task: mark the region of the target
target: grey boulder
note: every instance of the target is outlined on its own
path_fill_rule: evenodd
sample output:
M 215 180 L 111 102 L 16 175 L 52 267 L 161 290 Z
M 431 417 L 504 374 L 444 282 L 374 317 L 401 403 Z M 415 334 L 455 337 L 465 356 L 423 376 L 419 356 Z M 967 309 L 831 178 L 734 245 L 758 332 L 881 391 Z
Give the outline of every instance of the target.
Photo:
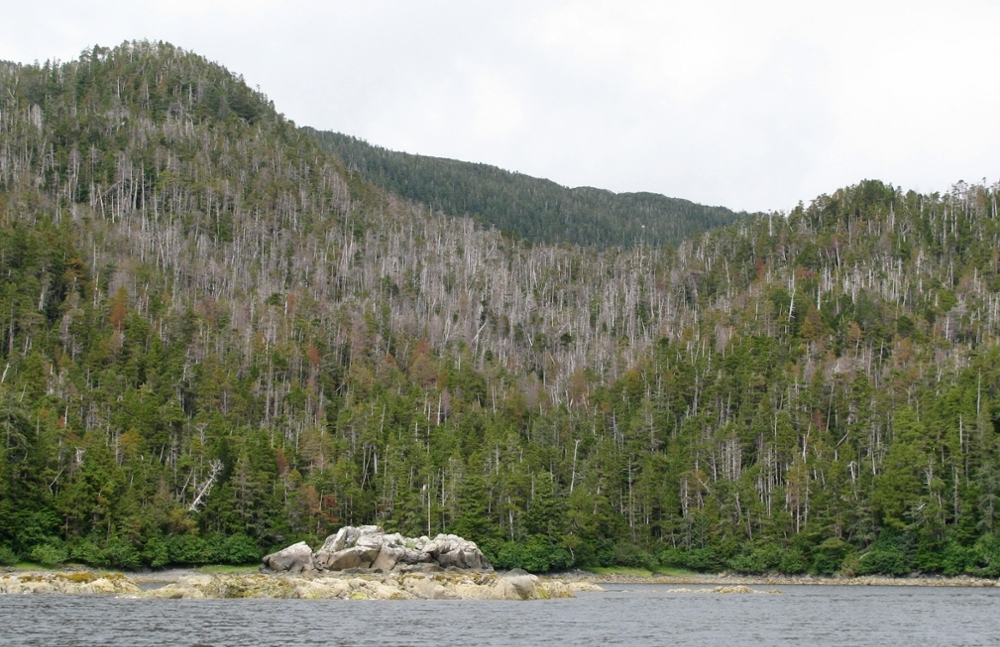
M 314 569 L 313 556 L 312 551 L 305 542 L 299 542 L 284 549 L 268 555 L 263 558 L 263 568 L 278 572 L 299 573 L 305 571 L 310 571 Z
M 466 540 L 456 535 L 446 535 L 440 534 L 424 549 L 432 555 L 435 561 L 445 568 L 452 567 L 468 570 L 487 570 L 491 568 L 489 561 L 474 542 Z

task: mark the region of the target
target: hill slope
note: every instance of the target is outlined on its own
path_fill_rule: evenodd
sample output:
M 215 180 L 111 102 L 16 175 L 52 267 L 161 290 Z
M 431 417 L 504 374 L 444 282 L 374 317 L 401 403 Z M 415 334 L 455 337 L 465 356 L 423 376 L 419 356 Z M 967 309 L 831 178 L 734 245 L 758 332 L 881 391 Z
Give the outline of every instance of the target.
M 0 67 L 0 561 L 74 559 L 118 567 L 252 560 L 261 550 L 323 535 L 341 523 L 374 523 L 412 535 L 457 532 L 479 540 L 497 565 L 545 570 L 575 563 L 645 565 L 661 562 L 708 570 L 1000 574 L 997 504 L 1000 499 L 1000 232 L 996 187 L 959 185 L 947 194 L 920 195 L 872 181 L 841 189 L 783 217 L 759 216 L 688 239 L 675 248 L 586 249 L 523 243 L 401 200 L 351 172 L 225 69 L 167 44 L 131 43 L 112 49 L 94 48 L 72 63 Z
M 709 207 L 652 193 L 615 193 L 590 187 L 567 188 L 550 181 L 504 170 L 493 166 L 391 151 L 347 135 L 304 128 L 327 150 L 335 154 L 350 168 L 356 170 L 366 179 L 394 194 L 455 216 L 470 216 L 483 225 L 539 243 L 566 243 L 598 247 L 618 246 L 678 244 L 688 237 L 712 228 L 732 223 L 744 216 L 722 207 Z

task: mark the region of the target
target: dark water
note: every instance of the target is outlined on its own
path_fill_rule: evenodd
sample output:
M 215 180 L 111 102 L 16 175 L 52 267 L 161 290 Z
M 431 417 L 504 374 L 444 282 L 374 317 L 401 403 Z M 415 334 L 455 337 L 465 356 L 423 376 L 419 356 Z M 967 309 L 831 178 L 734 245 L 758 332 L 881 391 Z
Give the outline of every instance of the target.
M 255 645 L 309 646 L 324 645 L 602 645 L 1000 645 L 1000 588 L 836 587 L 780 587 L 782 595 L 739 595 L 668 593 L 669 586 L 617 586 L 607 593 L 582 593 L 578 599 L 525 602 L 468 601 L 149 600 L 138 600 L 77 596 L 0 596 L 0 646 L 123 646 L 168 645 L 228 647 Z

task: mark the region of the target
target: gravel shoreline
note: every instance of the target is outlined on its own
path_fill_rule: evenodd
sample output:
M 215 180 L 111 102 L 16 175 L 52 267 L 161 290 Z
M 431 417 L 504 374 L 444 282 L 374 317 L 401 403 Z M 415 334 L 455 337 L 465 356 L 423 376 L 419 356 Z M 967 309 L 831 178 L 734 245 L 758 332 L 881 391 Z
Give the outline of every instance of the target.
M 552 576 L 567 581 L 583 579 L 599 584 L 639 584 L 694 585 L 799 586 L 910 586 L 933 587 L 1000 587 L 1000 581 L 986 578 L 979 578 L 965 575 L 952 577 L 919 575 L 901 577 L 879 576 L 860 576 L 854 577 L 802 575 L 794 576 L 775 574 L 755 576 L 750 575 L 728 574 L 654 575 L 644 576 L 617 574 L 596 574 L 583 571 L 573 571 Z

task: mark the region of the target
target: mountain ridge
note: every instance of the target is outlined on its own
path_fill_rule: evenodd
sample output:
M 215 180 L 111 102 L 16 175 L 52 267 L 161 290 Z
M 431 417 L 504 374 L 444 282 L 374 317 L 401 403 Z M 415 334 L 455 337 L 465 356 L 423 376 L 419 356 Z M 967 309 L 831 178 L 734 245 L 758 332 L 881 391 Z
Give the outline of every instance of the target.
M 368 180 L 395 194 L 455 216 L 470 216 L 484 226 L 539 243 L 566 243 L 597 247 L 672 244 L 679 244 L 685 238 L 711 228 L 732 223 L 749 216 L 721 207 L 710 207 L 649 192 L 616 193 L 596 187 L 564 187 L 555 182 L 486 164 L 394 151 L 373 145 L 351 136 L 303 127 L 306 132 Z

